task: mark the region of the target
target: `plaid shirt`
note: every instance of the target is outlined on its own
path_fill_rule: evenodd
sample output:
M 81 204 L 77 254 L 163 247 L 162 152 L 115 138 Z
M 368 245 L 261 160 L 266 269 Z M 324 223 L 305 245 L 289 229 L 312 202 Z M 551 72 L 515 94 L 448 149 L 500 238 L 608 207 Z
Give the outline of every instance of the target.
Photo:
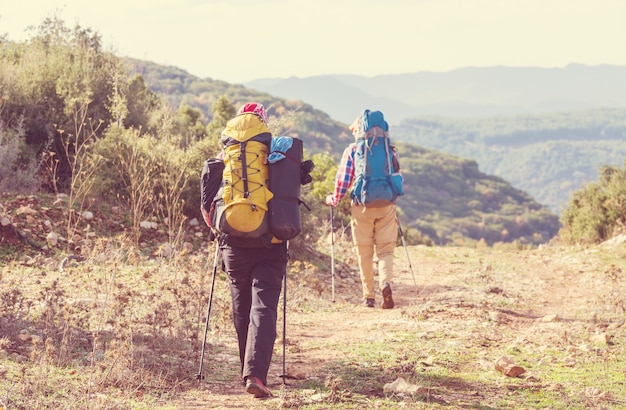
M 333 207 L 337 206 L 347 193 L 354 179 L 354 156 L 356 148 L 356 143 L 351 143 L 343 152 L 336 175 L 334 192 L 327 197 L 326 203 Z

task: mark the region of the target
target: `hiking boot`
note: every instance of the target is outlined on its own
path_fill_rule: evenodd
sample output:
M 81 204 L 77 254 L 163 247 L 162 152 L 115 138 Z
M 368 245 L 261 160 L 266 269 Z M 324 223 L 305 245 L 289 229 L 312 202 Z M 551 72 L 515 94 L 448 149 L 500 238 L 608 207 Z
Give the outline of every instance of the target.
M 381 292 L 383 297 L 382 309 L 392 309 L 394 306 L 394 302 L 392 296 L 392 292 L 391 287 L 389 283 L 386 283 Z
M 271 393 L 267 387 L 263 383 L 259 378 L 251 376 L 246 378 L 246 392 L 254 395 L 255 398 L 265 398 L 271 396 Z
M 367 298 L 363 303 L 363 306 L 370 308 L 374 308 L 375 306 L 375 299 L 371 298 Z

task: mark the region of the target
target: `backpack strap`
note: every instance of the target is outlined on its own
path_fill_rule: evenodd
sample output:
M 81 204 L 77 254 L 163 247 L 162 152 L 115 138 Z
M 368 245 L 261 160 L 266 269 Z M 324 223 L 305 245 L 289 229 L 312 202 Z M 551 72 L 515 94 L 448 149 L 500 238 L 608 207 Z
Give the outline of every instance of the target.
M 246 154 L 246 141 L 242 141 L 244 142 L 240 142 L 240 155 L 241 159 L 242 169 L 241 173 L 242 173 L 241 177 L 243 184 L 243 196 L 247 199 L 250 195 L 248 181 L 247 167 Z M 254 210 L 255 207 L 254 204 L 252 204 Z
M 384 138 L 386 156 L 387 162 L 387 166 L 389 170 L 390 175 L 395 171 L 393 167 L 392 160 L 393 153 L 390 147 L 390 141 L 388 137 Z

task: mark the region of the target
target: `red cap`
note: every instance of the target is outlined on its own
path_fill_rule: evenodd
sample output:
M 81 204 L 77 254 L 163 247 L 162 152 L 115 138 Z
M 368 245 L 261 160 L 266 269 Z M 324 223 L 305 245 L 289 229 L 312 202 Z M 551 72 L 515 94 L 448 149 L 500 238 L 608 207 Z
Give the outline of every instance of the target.
M 260 117 L 267 125 L 267 120 L 268 120 L 266 111 L 263 105 L 259 103 L 253 103 L 247 103 L 241 106 L 237 114 L 249 113 L 253 113 Z

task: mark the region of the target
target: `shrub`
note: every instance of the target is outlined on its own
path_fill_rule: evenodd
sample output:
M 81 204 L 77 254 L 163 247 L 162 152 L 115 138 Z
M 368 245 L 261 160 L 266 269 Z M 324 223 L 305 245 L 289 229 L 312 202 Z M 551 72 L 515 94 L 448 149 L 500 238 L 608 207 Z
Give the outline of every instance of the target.
M 600 177 L 598 182 L 591 183 L 574 192 L 566 208 L 561 217 L 561 221 L 565 228 L 560 231 L 563 240 L 574 243 L 598 243 L 611 237 L 617 230 L 625 226 L 626 216 L 626 171 L 615 166 L 602 166 L 599 172 Z
M 37 176 L 37 164 L 34 156 L 25 155 L 26 146 L 24 132 L 23 128 L 7 129 L 0 120 L 0 191 L 9 191 L 23 193 L 33 193 L 39 186 L 39 182 Z

